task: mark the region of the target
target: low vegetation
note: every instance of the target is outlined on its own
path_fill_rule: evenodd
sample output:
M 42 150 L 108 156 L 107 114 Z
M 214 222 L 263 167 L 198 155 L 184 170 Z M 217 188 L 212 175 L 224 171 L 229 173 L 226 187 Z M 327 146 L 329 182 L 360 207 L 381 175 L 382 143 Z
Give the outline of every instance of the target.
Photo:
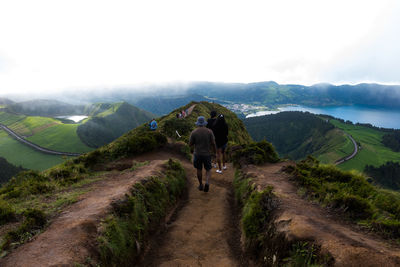
M 161 147 L 167 143 L 167 137 L 159 131 L 150 131 L 146 125 L 142 125 L 125 134 L 116 140 L 94 151 L 81 156 L 73 160 L 74 163 L 83 163 L 85 167 L 92 167 L 98 164 L 100 164 L 129 156 L 138 155 L 147 152 L 149 152 Z
M 268 162 L 273 163 L 279 161 L 279 157 L 271 143 L 264 140 L 259 142 L 252 142 L 248 144 L 234 146 L 229 149 L 228 152 L 230 155 L 232 162 L 237 166 L 241 166 L 249 164 L 254 164 L 259 165 Z
M 371 230 L 375 231 L 388 238 L 400 238 L 400 194 L 396 192 L 387 190 L 380 189 L 370 184 L 364 176 L 356 172 L 343 171 L 331 165 L 320 165 L 316 159 L 311 156 L 300 162 L 294 167 L 288 167 L 287 171 L 293 174 L 300 186 L 305 189 L 305 193 L 310 199 L 318 201 L 323 205 L 331 208 L 347 216 L 347 218 Z
M 248 177 L 238 170 L 235 175 L 234 184 L 235 198 L 238 205 L 241 209 L 241 218 L 240 223 L 243 237 L 244 246 L 249 255 L 250 255 L 263 266 L 316 266 L 325 265 L 329 258 L 320 255 L 320 248 L 313 243 L 302 240 L 296 240 L 288 241 L 284 235 L 277 232 L 274 223 L 275 212 L 279 205 L 279 200 L 273 193 L 273 188 L 269 186 L 260 191 L 256 189 L 255 185 L 252 181 L 252 177 Z
M 99 252 L 102 265 L 107 266 L 125 266 L 132 265 L 144 249 L 147 241 L 152 233 L 156 232 L 167 213 L 175 204 L 184 190 L 186 181 L 185 173 L 183 168 L 179 162 L 170 159 L 165 165 L 166 168 L 162 175 L 155 177 L 149 177 L 141 182 L 134 185 L 130 191 L 130 194 L 125 196 L 123 200 L 118 201 L 113 204 L 113 212 L 105 222 L 102 227 L 102 232 L 99 238 Z

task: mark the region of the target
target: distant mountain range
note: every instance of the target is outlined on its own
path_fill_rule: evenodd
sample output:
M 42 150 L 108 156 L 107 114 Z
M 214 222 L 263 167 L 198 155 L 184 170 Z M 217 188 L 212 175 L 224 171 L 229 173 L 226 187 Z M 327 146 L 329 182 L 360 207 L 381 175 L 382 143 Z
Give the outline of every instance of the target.
M 65 92 L 60 95 L 54 94 L 52 98 L 72 103 L 91 103 L 102 102 L 111 103 L 124 101 L 158 115 L 164 115 L 181 106 L 191 101 L 210 101 L 222 104 L 239 103 L 268 106 L 272 108 L 286 104 L 296 104 L 310 106 L 360 105 L 381 108 L 393 108 L 400 109 L 400 85 L 385 85 L 370 83 L 363 83 L 355 85 L 335 85 L 323 83 L 310 86 L 291 84 L 279 84 L 272 81 L 267 82 L 247 83 L 225 83 L 207 82 L 175 83 L 142 87 L 101 89 L 89 91 L 81 90 L 79 94 L 72 92 Z M 68 106 L 60 105 L 51 112 L 67 112 L 75 109 L 82 110 L 84 105 L 76 106 Z M 12 107 L 18 112 L 29 112 L 31 102 L 17 103 Z M 36 112 L 41 112 L 33 115 L 44 115 L 52 107 L 43 101 L 41 109 L 35 108 Z

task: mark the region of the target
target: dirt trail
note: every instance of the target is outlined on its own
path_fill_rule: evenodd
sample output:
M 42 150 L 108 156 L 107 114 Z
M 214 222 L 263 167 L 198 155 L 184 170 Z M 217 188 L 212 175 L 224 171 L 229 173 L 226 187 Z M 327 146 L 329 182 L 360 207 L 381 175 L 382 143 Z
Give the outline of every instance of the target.
M 216 173 L 214 168 L 210 182 L 210 189 L 208 193 L 198 191 L 195 170 L 190 162 L 165 151 L 160 151 L 156 153 L 150 153 L 134 158 L 138 161 L 149 161 L 149 164 L 133 172 L 121 172 L 113 171 L 107 174 L 107 179 L 94 183 L 92 191 L 81 196 L 80 200 L 66 209 L 59 217 L 55 219 L 47 229 L 34 240 L 21 246 L 0 261 L 0 266 L 4 267 L 33 266 L 72 266 L 76 263 L 81 263 L 93 256 L 98 224 L 108 213 L 111 201 L 122 197 L 134 183 L 146 177 L 157 174 L 162 168 L 162 163 L 172 157 L 180 159 L 187 173 L 188 185 L 188 199 L 182 203 L 182 207 L 176 215 L 168 223 L 168 230 L 157 239 L 157 244 L 152 247 L 144 261 L 142 266 L 238 266 L 237 258 L 241 256 L 237 227 L 233 218 L 231 196 L 231 184 L 234 174 L 232 166 L 228 164 L 228 170 L 221 175 Z M 237 244 L 236 248 L 230 244 Z M 124 161 L 132 161 L 131 158 Z
M 253 177 L 253 181 L 257 184 L 259 188 L 263 188 L 268 185 L 273 185 L 275 194 L 280 198 L 279 216 L 275 219 L 275 223 L 278 227 L 278 231 L 283 232 L 289 240 L 301 239 L 310 240 L 314 240 L 321 245 L 321 251 L 331 253 L 335 260 L 335 266 L 400 266 L 400 249 L 391 246 L 386 242 L 375 236 L 359 232 L 353 227 L 340 222 L 324 209 L 300 197 L 297 193 L 298 188 L 290 180 L 290 176 L 281 172 L 281 168 L 289 163 L 280 163 L 278 164 L 272 164 L 259 167 L 252 166 L 244 171 L 249 175 Z
M 206 193 L 197 189 L 198 184 L 195 171 L 191 163 L 185 161 L 182 162 L 188 177 L 188 198 L 186 202 L 176 215 L 167 225 L 167 231 L 155 241 L 159 244 L 155 244 L 140 266 L 238 266 L 241 259 L 239 234 L 232 211 L 233 202 L 231 192 L 234 173 L 233 167 L 228 163 L 228 168 L 222 175 L 215 172 L 216 169 L 212 169 L 212 176 L 210 182 L 210 190 Z
M 46 231 L 41 234 L 33 241 L 25 244 L 18 248 L 5 258 L 0 260 L 0 266 L 4 267 L 9 266 L 15 267 L 20 266 L 74 266 L 74 263 L 81 263 L 93 254 L 93 248 L 97 233 L 97 227 L 101 219 L 105 217 L 113 200 L 120 199 L 127 193 L 132 185 L 142 179 L 152 175 L 156 175 L 162 168 L 163 160 L 153 160 L 150 164 L 135 171 L 122 173 L 118 172 L 109 172 L 106 179 L 92 185 L 92 189 L 89 193 L 82 195 L 79 201 L 69 207 L 57 218 L 53 221 Z

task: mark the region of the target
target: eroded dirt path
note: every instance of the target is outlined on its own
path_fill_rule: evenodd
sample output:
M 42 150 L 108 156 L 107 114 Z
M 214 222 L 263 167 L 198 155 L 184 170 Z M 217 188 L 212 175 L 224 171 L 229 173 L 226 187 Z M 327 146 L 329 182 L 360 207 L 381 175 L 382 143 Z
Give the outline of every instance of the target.
M 81 196 L 79 201 L 65 209 L 60 216 L 53 221 L 47 229 L 34 240 L 19 247 L 8 256 L 0 261 L 0 266 L 4 267 L 9 266 L 15 267 L 20 266 L 74 266 L 74 263 L 80 263 L 85 262 L 86 258 L 91 257 L 94 250 L 95 242 L 97 234 L 97 227 L 102 219 L 109 212 L 110 204 L 113 200 L 121 199 L 129 190 L 133 184 L 149 176 L 156 175 L 162 168 L 164 160 L 153 160 L 146 166 L 142 167 L 135 171 L 121 172 L 114 171 L 107 174 L 104 180 L 94 183 L 91 191 Z
M 277 231 L 283 232 L 289 240 L 314 240 L 321 245 L 321 251 L 331 253 L 335 260 L 335 266 L 400 266 L 400 249 L 392 246 L 388 243 L 376 236 L 367 234 L 356 230 L 353 226 L 347 225 L 335 218 L 337 215 L 329 213 L 318 205 L 301 198 L 297 193 L 298 189 L 290 180 L 290 176 L 282 172 L 281 168 L 289 163 L 282 163 L 265 165 L 260 167 L 252 166 L 244 171 L 251 176 L 260 189 L 268 185 L 273 185 L 275 194 L 280 198 L 279 214 L 275 220 L 277 227 Z
M 215 173 L 216 169 L 212 169 L 212 176 L 210 182 L 210 190 L 206 193 L 197 189 L 198 184 L 196 176 L 195 170 L 190 162 L 185 161 L 183 164 L 188 176 L 188 197 L 183 206 L 167 225 L 167 231 L 155 241 L 158 243 L 151 249 L 140 266 L 239 266 L 241 261 L 240 244 L 238 230 L 232 210 L 233 201 L 231 193 L 234 171 L 232 166 L 228 164 L 228 168 L 222 175 Z

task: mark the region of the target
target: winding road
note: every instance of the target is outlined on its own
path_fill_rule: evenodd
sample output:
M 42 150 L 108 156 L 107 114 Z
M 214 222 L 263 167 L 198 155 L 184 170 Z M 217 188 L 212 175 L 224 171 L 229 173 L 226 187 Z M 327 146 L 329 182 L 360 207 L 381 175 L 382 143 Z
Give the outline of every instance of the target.
M 80 156 L 81 154 L 79 153 L 63 152 L 47 149 L 37 145 L 25 139 L 16 133 L 6 126 L 2 124 L 0 124 L 0 128 L 1 128 L 18 141 L 27 145 L 34 149 L 44 153 L 55 155 L 70 156 Z
M 355 157 L 358 152 L 358 147 L 357 143 L 350 134 L 344 132 L 350 139 L 353 143 L 354 147 L 354 150 L 351 155 L 345 157 L 340 159 L 334 163 L 337 165 L 338 165 Z

